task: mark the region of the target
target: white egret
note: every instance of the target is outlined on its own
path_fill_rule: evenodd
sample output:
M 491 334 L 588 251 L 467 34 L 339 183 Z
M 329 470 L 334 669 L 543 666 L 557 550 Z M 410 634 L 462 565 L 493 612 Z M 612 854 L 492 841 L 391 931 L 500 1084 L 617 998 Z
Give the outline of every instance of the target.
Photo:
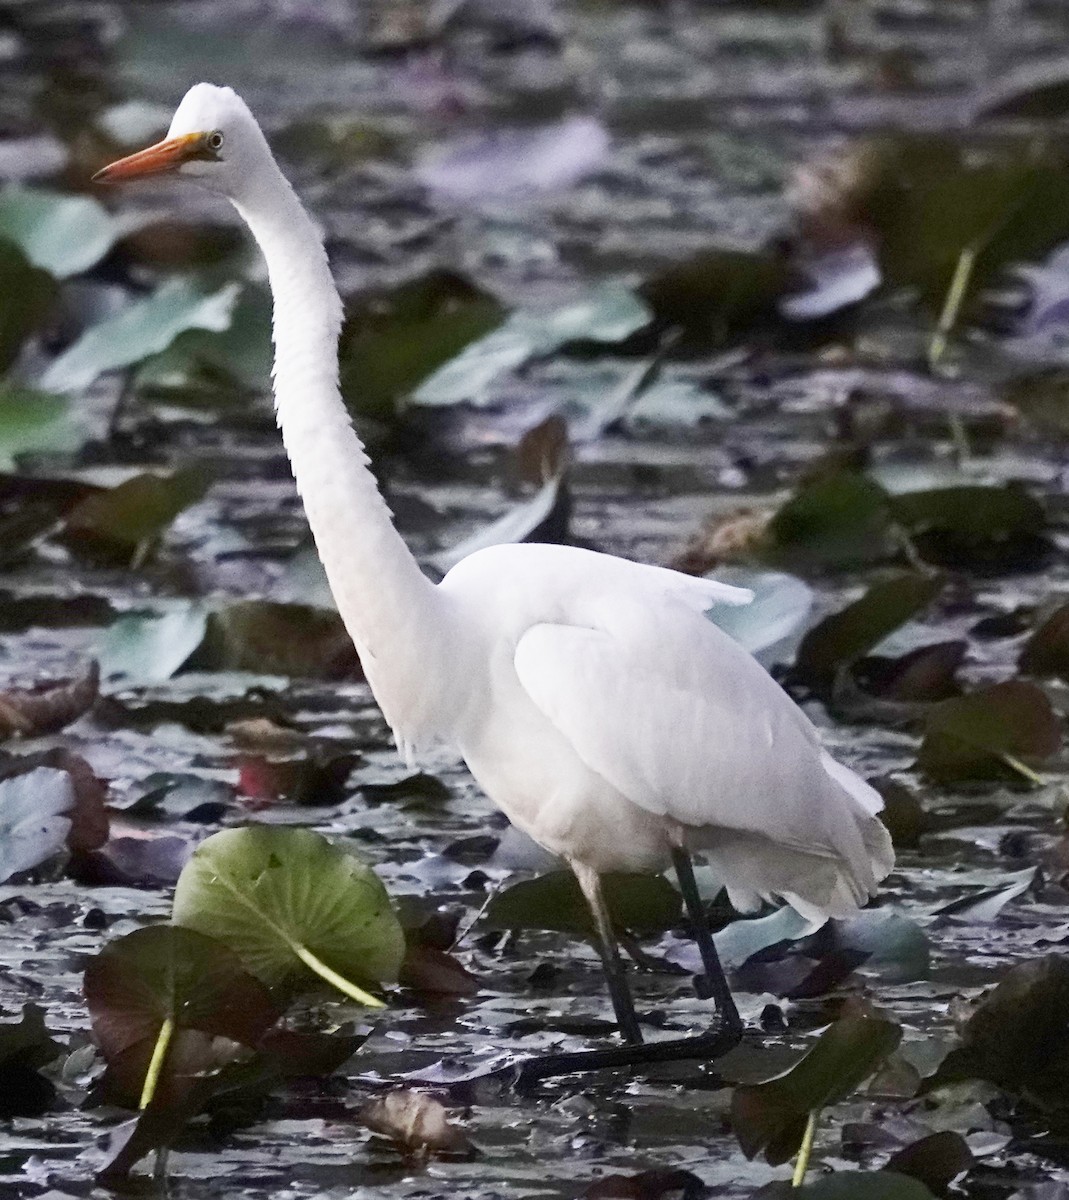
M 677 871 L 720 1017 L 717 1046 L 736 1042 L 742 1030 L 695 887 L 689 852 L 702 851 L 740 907 L 777 896 L 812 918 L 847 915 L 867 900 L 894 865 L 890 838 L 877 816 L 882 801 L 873 789 L 823 751 L 814 726 L 754 659 L 702 614 L 715 603 L 747 603 L 750 593 L 722 584 L 577 548 L 526 544 L 483 549 L 457 564 L 437 586 L 424 576 L 393 524 L 339 391 L 337 345 L 343 312 L 320 234 L 285 178 L 247 105 L 230 89 L 201 83 L 185 94 L 164 141 L 106 167 L 96 178 L 117 182 L 170 172 L 228 197 L 248 225 L 266 260 L 273 297 L 274 388 L 278 422 L 330 586 L 401 755 L 412 761 L 424 747 L 443 743 L 459 751 L 478 783 L 514 824 L 570 864 L 593 914 L 617 1020 L 626 1042 L 642 1042 L 598 877 L 609 871 Z M 666 1056 L 650 1045 L 636 1052 L 646 1059 Z

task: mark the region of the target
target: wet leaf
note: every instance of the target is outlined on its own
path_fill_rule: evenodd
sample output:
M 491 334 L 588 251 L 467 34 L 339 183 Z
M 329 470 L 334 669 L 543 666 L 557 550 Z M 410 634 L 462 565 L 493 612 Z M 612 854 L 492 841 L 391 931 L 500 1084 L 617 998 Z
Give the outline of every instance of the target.
M 434 1097 L 407 1089 L 396 1089 L 364 1105 L 358 1115 L 361 1122 L 374 1132 L 393 1141 L 406 1151 L 418 1154 L 440 1154 L 469 1157 L 475 1153 L 475 1149 L 464 1131 L 450 1122 L 447 1111 Z
M 1024 645 L 1018 662 L 1019 670 L 1024 674 L 1042 678 L 1056 678 L 1069 682 L 1069 603 L 1058 608 L 1035 630 Z
M 520 881 L 496 893 L 486 908 L 483 920 L 492 927 L 502 929 L 546 929 L 589 938 L 595 937 L 592 919 L 575 877 L 570 871 L 556 871 L 531 880 Z M 606 902 L 616 927 L 641 937 L 663 932 L 679 920 L 682 902 L 679 894 L 663 876 L 617 873 L 603 876 L 602 881 Z
M 581 1193 L 582 1200 L 702 1200 L 709 1195 L 709 1189 L 699 1177 L 691 1172 L 680 1168 L 655 1167 L 635 1174 L 610 1174 L 594 1180 Z
M 724 345 L 749 332 L 760 323 L 775 325 L 777 304 L 787 290 L 789 274 L 786 262 L 774 253 L 721 249 L 714 249 L 699 254 L 684 263 L 670 267 L 645 282 L 639 291 L 653 313 L 657 325 L 664 330 L 682 330 L 681 348 L 687 350 L 709 349 Z
M 1001 981 L 976 1003 L 961 1032 L 961 1046 L 948 1055 L 928 1083 L 929 1090 L 957 1080 L 982 1079 L 1044 1108 L 1062 1111 L 1069 1109 L 1069 1091 L 1066 1084 L 1069 1068 L 1069 959 L 1053 955 L 1041 959 L 1017 964 L 1008 970 Z
M 24 773 L 0 780 L 0 883 L 19 872 L 31 869 L 60 853 L 65 847 L 72 823 L 69 815 L 76 802 L 74 787 L 70 775 L 54 768 L 39 767 Z
M 595 116 L 573 115 L 560 121 L 530 128 L 500 129 L 433 146 L 419 155 L 413 171 L 421 184 L 448 200 L 481 206 L 505 199 L 522 205 L 541 194 L 567 189 L 597 170 L 605 160 L 610 146 L 609 133 Z
M 968 651 L 968 643 L 963 641 L 948 641 L 922 646 L 897 658 L 868 657 L 855 664 L 854 676 L 861 689 L 870 695 L 907 705 L 926 704 L 948 699 L 959 694 L 961 690 L 955 675 L 963 663 Z
M 183 511 L 203 498 L 211 484 L 211 476 L 201 467 L 189 467 L 168 475 L 140 474 L 113 488 L 88 496 L 67 513 L 64 523 L 64 536 L 68 545 L 76 552 L 109 562 L 126 563 L 143 555 Z
M 60 279 L 86 271 L 102 259 L 128 228 L 129 222 L 112 216 L 101 204 L 91 198 L 20 186 L 8 186 L 0 190 L 0 236 L 17 245 L 31 263 Z
M 471 997 L 479 991 L 480 981 L 452 954 L 447 950 L 432 944 L 422 938 L 419 930 L 407 930 L 406 955 L 399 971 L 399 982 L 401 986 L 424 997 L 438 998 L 445 997 Z
M 374 296 L 349 310 L 339 346 L 342 390 L 350 409 L 362 415 L 389 420 L 399 402 L 411 396 L 426 379 L 429 383 L 438 369 L 501 323 L 504 313 L 497 301 L 459 276 L 444 271 L 433 273 L 384 296 Z
M 316 752 L 302 758 L 273 759 L 262 755 L 243 755 L 239 760 L 239 794 L 265 805 L 285 800 L 293 805 L 330 806 L 341 803 L 349 793 L 348 780 L 359 759 L 359 755 Z
M 733 921 L 714 935 L 715 944 L 725 970 L 730 971 L 744 964 L 756 955 L 782 943 L 796 940 L 806 936 L 812 931 L 812 922 L 803 917 L 794 909 L 788 905 L 767 916 Z
M 825 688 L 830 685 L 838 672 L 866 654 L 907 621 L 917 616 L 933 601 L 942 589 L 942 580 L 915 573 L 902 573 L 872 585 L 861 598 L 823 620 L 805 635 L 799 647 L 795 667 L 798 674 L 808 682 Z
M 198 602 L 186 602 L 161 615 L 123 615 L 109 627 L 95 648 L 105 678 L 119 677 L 140 685 L 165 682 L 184 666 L 204 640 L 209 616 L 206 606 Z
M 179 279 L 164 284 L 152 296 L 134 303 L 118 314 L 92 327 L 50 365 L 39 382 L 44 389 L 59 392 L 82 391 L 106 372 L 132 366 L 167 349 L 179 335 L 191 329 L 226 330 L 242 287 L 231 282 L 212 294 L 204 294 L 188 281 Z
M 891 498 L 893 518 L 908 532 L 916 550 L 926 561 L 958 569 L 988 572 L 1022 568 L 1031 564 L 1046 552 L 1047 546 L 1042 536 L 1047 523 L 1044 507 L 1021 487 L 1010 484 L 1002 487 L 964 486 L 944 487 L 901 493 Z
M 12 778 L 40 768 L 54 769 L 65 773 L 70 779 L 73 789 L 73 804 L 66 814 L 71 825 L 67 835 L 67 846 L 76 855 L 100 846 L 108 838 L 109 822 L 106 806 L 107 786 L 97 777 L 89 763 L 82 757 L 61 747 L 27 754 L 23 753 L 7 756 L 0 761 L 0 778 Z
M 97 700 L 99 680 L 99 668 L 94 660 L 80 678 L 46 682 L 29 689 L 13 688 L 0 690 L 0 739 L 14 735 L 31 736 L 60 731 L 86 713 Z
M 754 1196 L 754 1200 L 814 1200 L 933 1200 L 932 1194 L 922 1182 L 905 1174 L 883 1170 L 878 1172 L 841 1171 L 819 1177 L 793 1189 L 789 1183 L 775 1183 L 759 1190 Z
M 75 408 L 61 397 L 4 382 L 0 387 L 0 470 L 13 470 L 21 456 L 32 454 L 73 454 L 86 443 L 88 433 Z
M 909 1176 L 920 1181 L 936 1196 L 945 1196 L 952 1182 L 974 1164 L 974 1156 L 962 1134 L 949 1130 L 944 1130 L 922 1138 L 898 1151 L 886 1163 L 884 1170 Z
M 1037 868 L 1030 867 L 1009 877 L 1004 885 L 996 888 L 988 888 L 939 906 L 932 911 L 935 916 L 973 923 L 991 922 L 996 920 L 1006 905 L 1018 899 L 1034 886 L 1037 876 Z
M 16 246 L 0 237 L 0 372 L 6 372 L 16 360 L 28 338 L 43 325 L 53 305 L 57 290 L 54 280 L 44 271 L 33 266 Z
M 404 937 L 385 890 L 373 871 L 347 850 L 309 830 L 254 826 L 223 831 L 202 842 L 183 871 L 176 888 L 173 915 L 176 923 L 218 938 L 236 952 L 248 969 L 270 986 L 297 978 L 310 982 L 308 953 L 351 980 L 373 983 L 395 981 L 404 952 Z
M 534 496 L 503 514 L 499 519 L 480 529 L 457 545 L 439 552 L 430 559 L 432 565 L 443 575 L 465 558 L 479 550 L 492 546 L 529 541 L 559 544 L 568 542 L 571 507 L 571 499 L 566 477 L 560 474 L 548 480 Z
M 592 342 L 604 345 L 618 344 L 650 323 L 651 315 L 645 303 L 630 289 L 615 283 L 606 283 L 586 296 L 560 308 L 542 313 L 517 311 L 492 332 L 474 342 L 423 382 L 413 395 L 414 403 L 426 406 L 439 406 L 466 403 L 478 406 L 492 402 L 491 385 L 503 373 L 514 370 L 531 360 L 551 354 L 572 343 Z
M 39 1070 L 59 1057 L 64 1048 L 46 1030 L 43 1009 L 27 1003 L 18 1022 L 0 1021 L 0 1119 L 39 1116 L 51 1107 L 56 1095 L 55 1086 Z
M 166 924 L 139 929 L 107 944 L 87 965 L 83 987 L 95 1038 L 107 1062 L 112 1084 L 130 1100 L 140 1096 L 163 1022 L 170 1021 L 174 1030 L 154 1102 L 163 1105 L 174 1103 L 204 1067 L 215 1066 L 210 1039 L 218 1035 L 253 1048 L 280 1015 L 265 986 L 243 968 L 237 956 L 219 941 L 188 929 Z
M 448 787 L 437 777 L 423 772 L 419 772 L 388 783 L 358 782 L 358 788 L 363 798 L 370 804 L 382 804 L 437 805 L 449 799 L 451 793 Z
M 129 887 L 148 889 L 173 888 L 193 851 L 193 841 L 183 836 L 139 831 L 136 836 L 119 832 L 96 849 L 78 856 L 69 869 L 69 873 L 79 882 L 88 886 Z
M 248 600 L 231 604 L 210 614 L 203 642 L 187 662 L 191 666 L 204 670 L 243 671 L 306 678 L 337 679 L 360 677 L 359 660 L 350 638 L 337 612 L 299 604 L 284 604 L 263 600 Z
M 996 779 L 1022 775 L 1016 759 L 1045 759 L 1054 754 L 1061 744 L 1060 724 L 1046 695 L 1035 685 L 1019 681 L 1011 681 L 984 688 L 970 694 L 939 703 L 930 710 L 924 740 L 918 753 L 917 766 L 937 783 L 949 784 L 971 779 Z
M 768 561 L 797 570 L 820 568 L 843 569 L 866 566 L 887 558 L 893 548 L 890 527 L 890 498 L 880 486 L 863 476 L 849 473 L 838 473 L 806 483 L 773 515 L 765 530 L 763 552 Z
M 818 942 L 824 934 L 832 948 L 865 954 L 863 966 L 866 973 L 872 973 L 888 983 L 903 983 L 928 977 L 930 958 L 930 940 L 922 927 L 912 918 L 884 908 L 859 911 L 856 916 L 832 921 L 817 937 Z
M 903 1034 L 898 1024 L 868 1016 L 847 1016 L 825 1029 L 813 1047 L 788 1071 L 762 1083 L 736 1086 L 732 1102 L 732 1123 L 743 1152 L 750 1159 L 762 1152 L 772 1166 L 789 1160 L 799 1149 L 809 1114 L 843 1100 L 897 1048 Z
M 794 576 L 782 573 L 731 567 L 716 570 L 714 577 L 719 581 L 753 591 L 754 599 L 747 605 L 715 605 L 707 612 L 706 616 L 743 646 L 766 667 L 789 661 L 794 655 L 813 606 L 813 591 L 805 582 Z

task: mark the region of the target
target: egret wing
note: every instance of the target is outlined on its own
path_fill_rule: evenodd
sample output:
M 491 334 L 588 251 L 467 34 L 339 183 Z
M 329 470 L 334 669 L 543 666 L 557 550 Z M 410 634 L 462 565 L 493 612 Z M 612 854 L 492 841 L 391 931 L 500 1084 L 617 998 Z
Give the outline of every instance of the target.
M 586 764 L 637 806 L 689 826 L 710 826 L 754 834 L 816 853 L 840 853 L 855 849 L 856 832 L 844 830 L 843 810 L 866 816 L 880 806 L 874 792 L 839 764 L 840 779 L 830 774 L 814 727 L 763 668 L 728 636 L 699 614 L 667 597 L 657 608 L 616 598 L 603 605 L 594 624 L 536 624 L 520 638 L 514 661 L 522 686 Z M 845 775 L 857 786 L 845 789 Z

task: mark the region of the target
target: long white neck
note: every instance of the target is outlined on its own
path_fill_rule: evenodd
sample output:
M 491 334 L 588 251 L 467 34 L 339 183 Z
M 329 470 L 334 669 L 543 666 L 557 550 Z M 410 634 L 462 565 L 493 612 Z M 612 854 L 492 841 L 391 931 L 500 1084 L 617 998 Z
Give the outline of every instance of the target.
M 373 690 L 394 730 L 405 721 L 399 710 L 409 706 L 411 689 L 420 690 L 420 679 L 441 635 L 437 589 L 425 578 L 394 525 L 340 394 L 337 346 L 343 311 L 319 233 L 281 172 L 273 164 L 244 199 L 234 201 L 266 258 L 273 298 L 274 386 L 277 419 L 317 547 L 342 619 L 358 650 Z

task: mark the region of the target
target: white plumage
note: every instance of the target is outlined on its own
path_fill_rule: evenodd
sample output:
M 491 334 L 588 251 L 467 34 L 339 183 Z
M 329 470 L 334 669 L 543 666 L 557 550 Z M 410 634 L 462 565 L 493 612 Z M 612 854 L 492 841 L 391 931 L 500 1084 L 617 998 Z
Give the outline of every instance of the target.
M 570 861 L 598 915 L 597 873 L 612 870 L 663 870 L 684 849 L 706 853 L 738 904 L 780 896 L 811 918 L 846 915 L 873 894 L 894 863 L 890 840 L 877 816 L 881 799 L 866 783 L 826 755 L 809 720 L 747 652 L 702 615 L 715 603 L 747 603 L 750 594 L 740 589 L 575 548 L 521 544 L 483 550 L 458 564 L 436 588 L 424 577 L 392 524 L 338 390 L 337 344 L 342 312 L 320 235 L 277 166 L 256 121 L 232 90 L 200 83 L 184 97 L 165 141 L 104 170 L 106 180 L 176 171 L 228 196 L 246 221 L 266 258 L 274 298 L 275 392 L 279 423 L 315 539 L 342 617 L 360 653 L 370 684 L 406 757 L 435 742 L 458 749 L 488 796 L 539 843 Z

